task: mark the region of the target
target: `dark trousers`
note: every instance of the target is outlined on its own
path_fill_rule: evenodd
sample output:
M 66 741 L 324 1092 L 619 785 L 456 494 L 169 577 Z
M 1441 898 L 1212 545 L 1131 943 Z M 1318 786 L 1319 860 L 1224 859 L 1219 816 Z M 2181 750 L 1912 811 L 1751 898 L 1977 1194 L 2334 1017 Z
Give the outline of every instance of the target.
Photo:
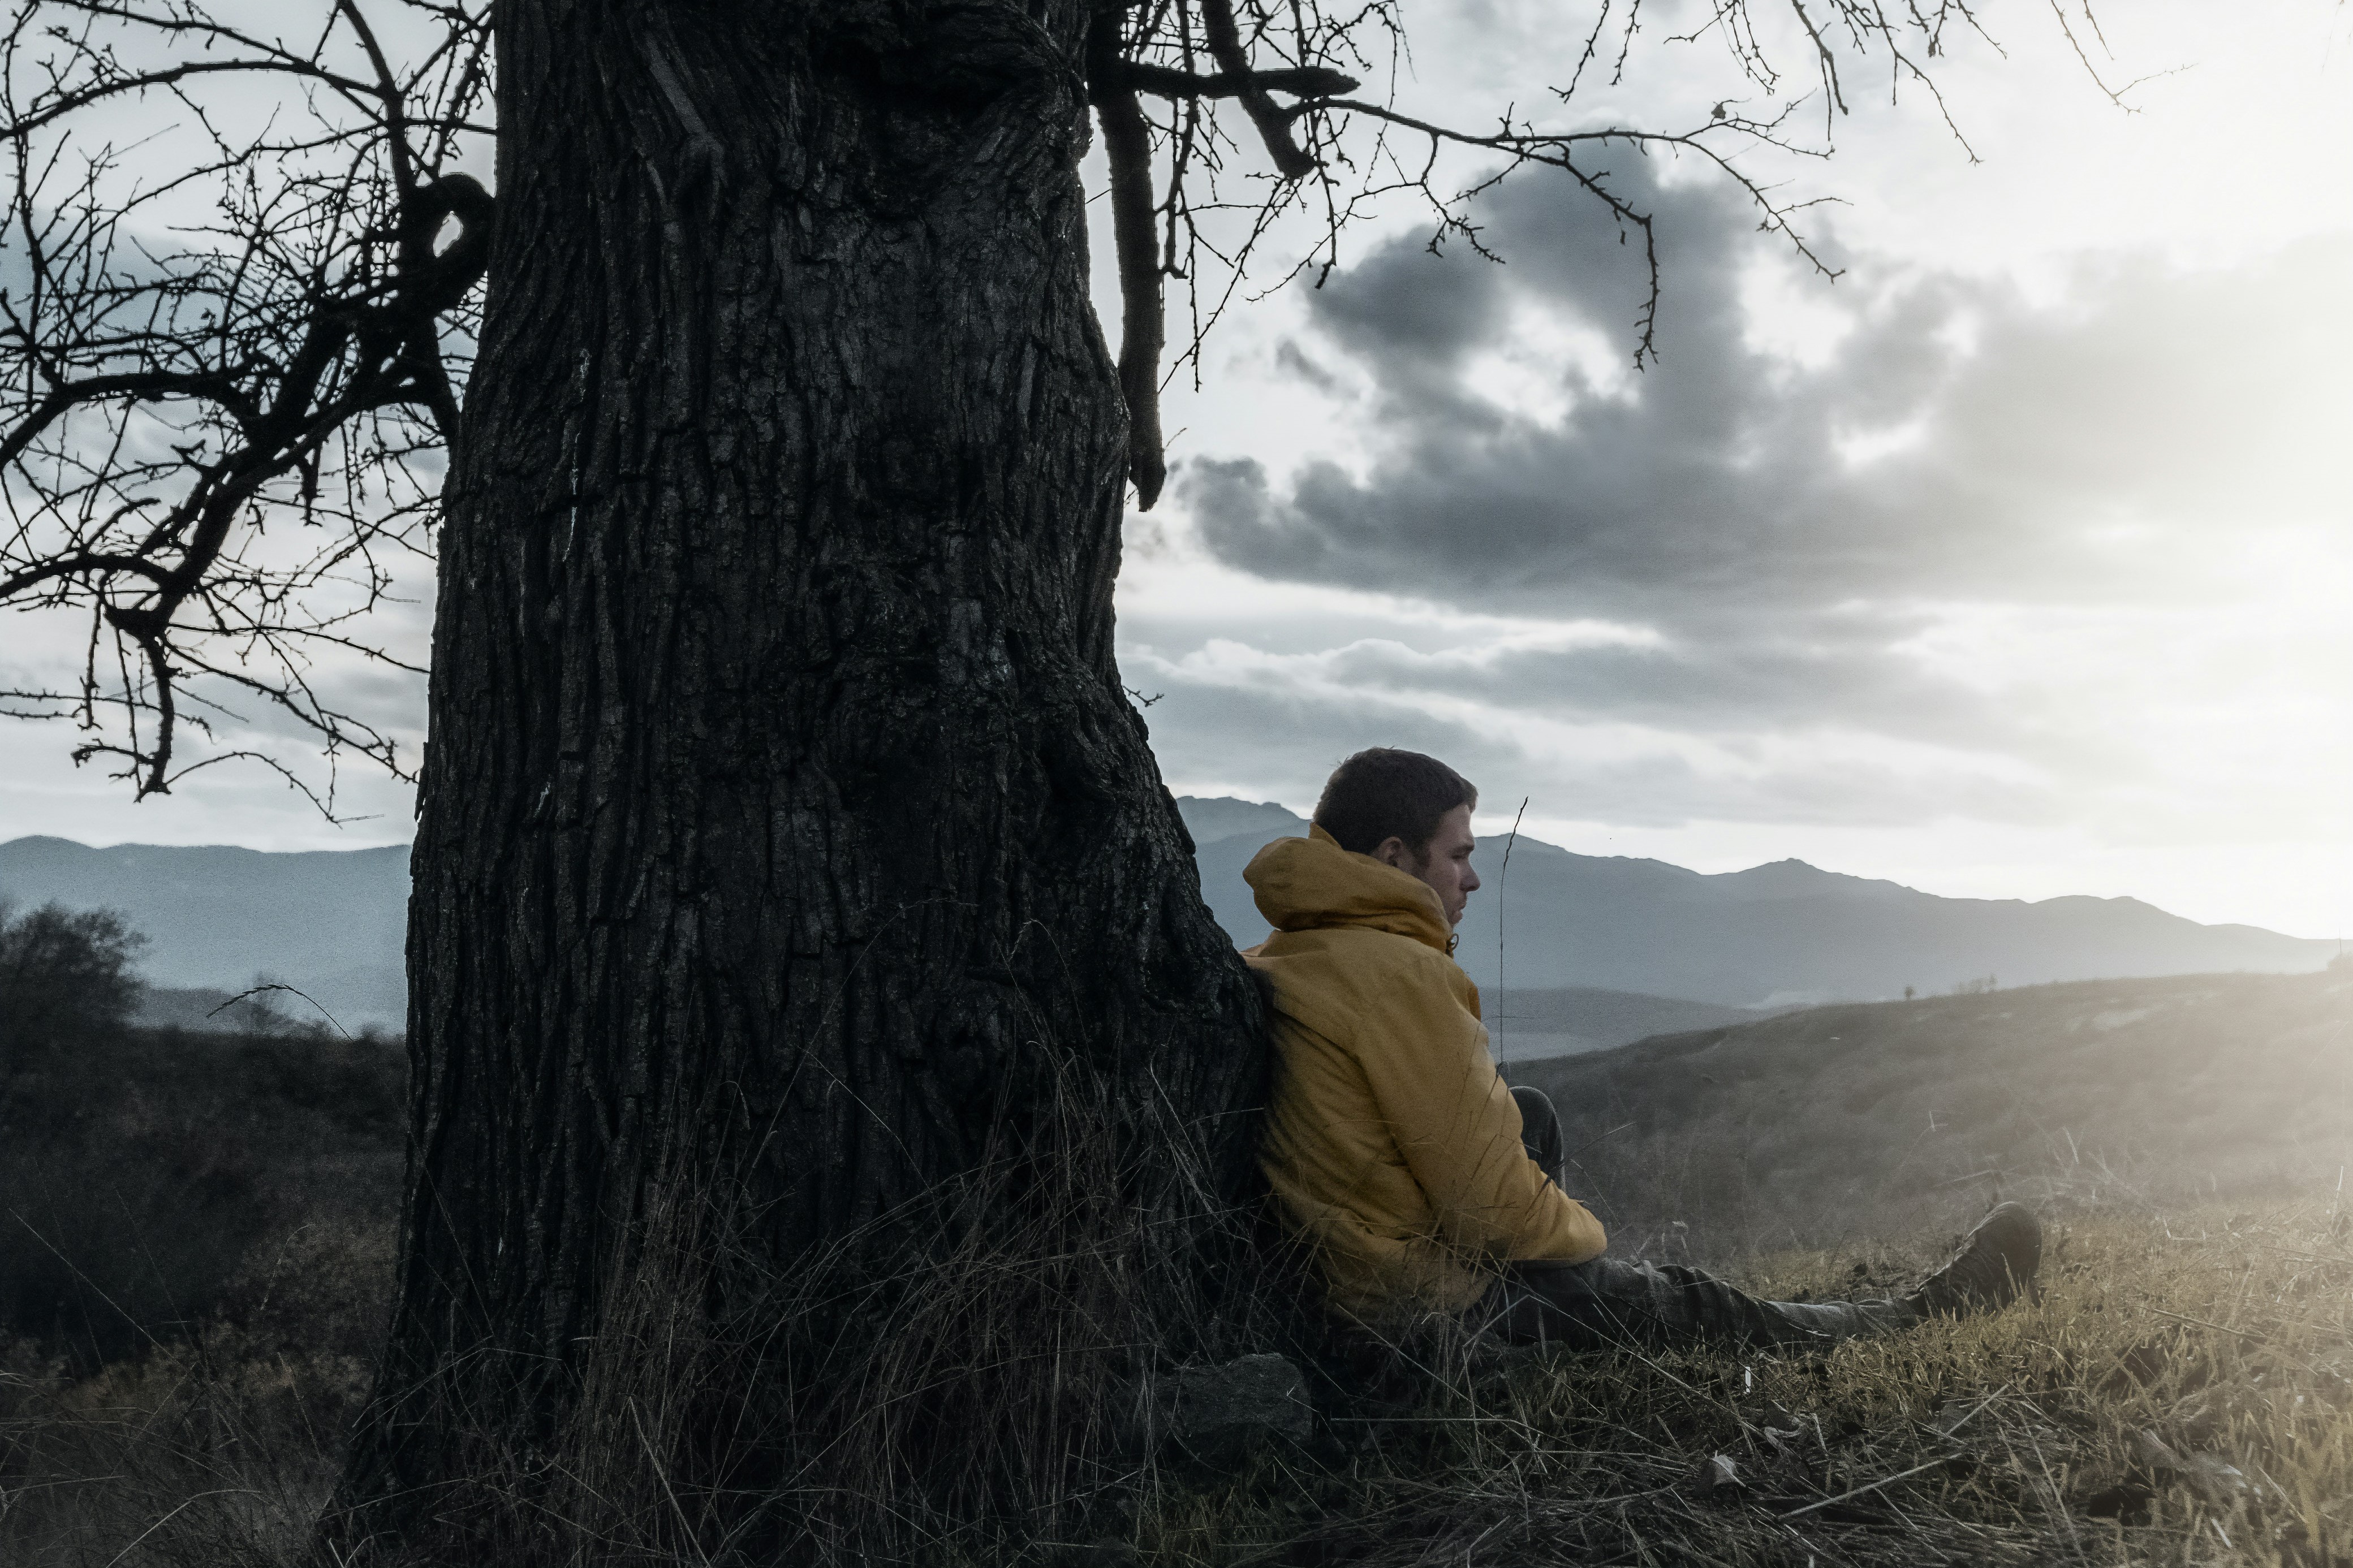
M 1559 1343 L 1576 1349 L 1631 1346 L 1655 1349 L 1708 1339 L 1743 1345 L 1818 1344 L 1912 1326 L 1920 1320 L 1912 1308 L 1894 1300 L 1807 1303 L 1760 1300 L 1694 1268 L 1620 1261 L 1606 1256 L 1578 1264 L 1541 1261 L 1512 1262 L 1473 1311 L 1478 1325 L 1513 1343 Z M 1564 1137 L 1557 1113 L 1543 1092 L 1525 1086 L 1512 1090 L 1522 1112 L 1526 1152 L 1563 1187 Z

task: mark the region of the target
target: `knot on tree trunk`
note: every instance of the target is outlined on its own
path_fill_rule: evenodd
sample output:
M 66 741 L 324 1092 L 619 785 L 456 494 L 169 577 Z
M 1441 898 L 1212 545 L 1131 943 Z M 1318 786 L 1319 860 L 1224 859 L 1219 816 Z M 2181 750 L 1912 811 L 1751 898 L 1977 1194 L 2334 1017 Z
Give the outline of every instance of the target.
M 441 176 L 411 191 L 402 204 L 400 221 L 402 250 L 408 262 L 398 298 L 401 313 L 427 321 L 454 308 L 482 274 L 487 265 L 496 202 L 475 178 L 459 172 Z M 443 224 L 454 216 L 459 225 L 459 234 L 437 253 L 431 247 Z

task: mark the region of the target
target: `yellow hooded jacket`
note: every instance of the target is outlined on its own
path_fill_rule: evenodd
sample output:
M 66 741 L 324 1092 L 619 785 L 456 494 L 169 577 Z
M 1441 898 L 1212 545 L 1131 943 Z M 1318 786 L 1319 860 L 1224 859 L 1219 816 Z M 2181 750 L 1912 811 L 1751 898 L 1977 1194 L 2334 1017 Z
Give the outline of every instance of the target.
M 1243 873 L 1275 934 L 1244 957 L 1272 983 L 1277 1068 L 1261 1160 L 1287 1221 L 1309 1248 L 1336 1312 L 1379 1322 L 1423 1311 L 1461 1312 L 1480 1300 L 1504 1259 L 1589 1260 L 1606 1248 L 1603 1226 L 1525 1156 L 1519 1110 L 1493 1064 L 1474 985 L 1449 955 L 1451 935 L 1436 891 L 1409 874 L 1343 848 L 1318 826 L 1306 839 L 1281 839 L 1263 847 Z

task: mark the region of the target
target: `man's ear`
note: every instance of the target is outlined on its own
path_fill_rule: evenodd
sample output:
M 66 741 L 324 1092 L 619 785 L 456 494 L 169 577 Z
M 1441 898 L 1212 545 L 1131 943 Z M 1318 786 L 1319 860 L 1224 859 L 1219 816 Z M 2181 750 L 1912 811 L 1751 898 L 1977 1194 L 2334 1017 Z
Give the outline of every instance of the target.
M 1391 836 L 1384 840 L 1371 851 L 1371 857 L 1397 869 L 1404 870 L 1411 874 L 1415 872 L 1416 858 L 1400 837 Z

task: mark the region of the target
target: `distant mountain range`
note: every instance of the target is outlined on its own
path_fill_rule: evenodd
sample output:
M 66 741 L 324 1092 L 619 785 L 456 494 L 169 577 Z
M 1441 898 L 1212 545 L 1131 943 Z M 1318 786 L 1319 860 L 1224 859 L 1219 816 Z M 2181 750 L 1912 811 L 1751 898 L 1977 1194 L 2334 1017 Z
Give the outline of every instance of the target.
M 149 940 L 139 968 L 155 987 L 240 991 L 262 976 L 300 988 L 351 1033 L 367 1025 L 396 1030 L 406 1026 L 405 933 L 409 851 L 405 844 L 347 851 L 267 852 L 237 847 L 125 845 L 99 848 L 56 837 L 22 837 L 0 845 L 0 896 L 26 907 L 54 900 L 74 909 L 113 908 Z M 300 999 L 280 994 L 273 999 L 290 1016 L 310 1014 Z
M 1906 985 L 1929 995 L 1990 977 L 2002 986 L 2079 979 L 2231 972 L 2293 973 L 2320 970 L 2338 950 L 2336 942 L 2299 939 L 2245 925 L 2201 925 L 2134 900 L 2062 897 L 2034 902 L 1943 898 L 1889 882 L 1824 871 L 1794 858 L 1712 876 L 1650 859 L 1581 856 L 1522 835 L 1503 874 L 1504 839 L 1482 838 L 1476 864 L 1484 881 L 1461 927 L 1457 959 L 1483 988 L 1497 983 L 1499 917 L 1504 975 L 1513 991 L 1594 987 L 1745 1008 L 1902 996 Z M 1280 805 L 1224 799 L 1178 801 L 1195 839 L 1206 901 L 1238 944 L 1251 945 L 1268 933 L 1240 872 L 1271 838 L 1305 834 L 1306 821 Z
M 1472 898 L 1457 957 L 1488 994 L 1501 1055 L 1515 1058 L 1571 1052 L 1754 1016 L 1748 1009 L 1941 992 L 1992 975 L 2003 986 L 2058 980 L 2239 971 L 2279 973 L 2319 970 L 2337 947 L 2244 926 L 2203 926 L 2128 899 L 2058 898 L 2036 902 L 1950 899 L 1786 861 L 1712 876 L 1652 860 L 1580 856 L 1522 836 L 1502 877 L 1503 842 L 1482 839 L 1478 864 L 1487 885 Z M 87 846 L 51 837 L 0 843 L 0 899 L 118 910 L 150 940 L 141 970 L 153 986 L 236 992 L 263 976 L 300 988 L 347 1029 L 403 1026 L 407 847 L 283 854 L 222 847 Z M 1208 906 L 1240 945 L 1267 935 L 1240 873 L 1265 841 L 1306 832 L 1305 821 L 1279 805 L 1180 797 Z M 1507 993 L 1496 995 L 1500 911 Z M 299 1018 L 302 1003 L 280 994 L 276 1005 Z

